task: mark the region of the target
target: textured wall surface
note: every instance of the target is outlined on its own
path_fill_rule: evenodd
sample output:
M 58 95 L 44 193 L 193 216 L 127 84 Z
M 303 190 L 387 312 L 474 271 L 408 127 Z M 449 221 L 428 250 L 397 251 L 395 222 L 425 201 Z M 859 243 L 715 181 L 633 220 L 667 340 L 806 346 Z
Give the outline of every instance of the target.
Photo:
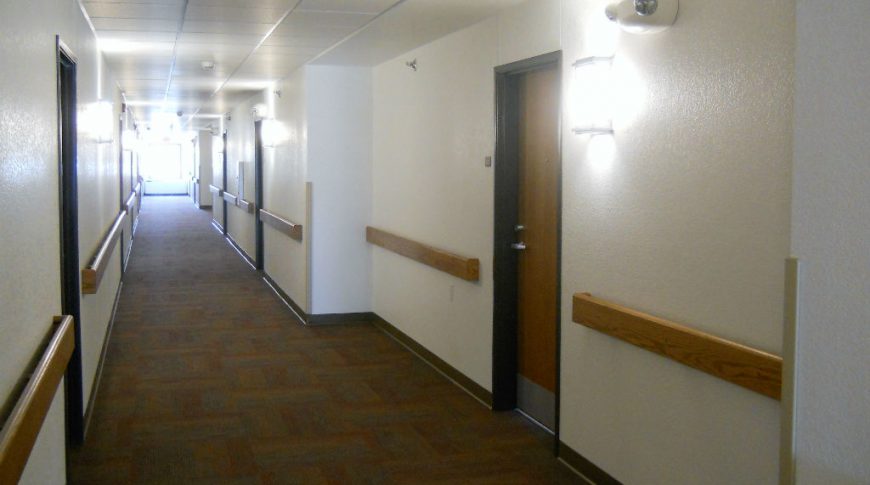
M 866 88 L 870 77 L 870 33 L 865 25 L 870 16 L 870 2 L 853 0 L 830 4 L 801 0 L 797 1 L 796 83 L 792 251 L 802 262 L 797 373 L 797 481 L 801 484 L 870 484 L 870 322 L 870 167 L 870 118 L 870 91 Z
M 106 67 L 101 54 L 83 16 L 77 15 L 79 32 L 83 33 L 75 49 L 78 58 L 77 71 L 77 101 L 81 109 L 91 103 L 104 101 L 113 102 L 113 116 L 111 120 L 114 135 L 112 143 L 97 143 L 87 132 L 87 127 L 79 123 L 78 168 L 80 266 L 84 267 L 96 251 L 120 211 L 120 198 L 118 154 L 120 139 L 117 120 L 120 115 L 121 99 L 115 81 Z M 81 324 L 84 387 L 83 398 L 86 406 L 95 381 L 101 353 L 120 280 L 121 248 L 119 243 L 114 249 L 108 266 L 101 281 L 98 293 L 94 295 L 82 295 L 81 304 L 82 319 Z
M 560 49 L 558 0 L 535 0 L 507 10 L 497 16 L 381 64 L 373 70 L 374 120 L 372 190 L 372 225 L 458 254 L 481 259 L 480 282 L 469 283 L 379 248 L 372 248 L 373 310 L 488 390 L 492 383 L 492 306 L 493 170 L 484 166 L 484 157 L 494 155 L 494 96 L 493 67 Z M 415 73 L 405 66 L 406 60 L 417 58 L 419 70 Z
M 266 105 L 285 132 L 283 139 L 276 147 L 264 150 L 264 207 L 293 222 L 303 224 L 303 243 L 296 241 L 268 226 L 264 226 L 265 270 L 304 311 L 309 312 L 308 250 L 311 228 L 309 224 L 306 192 L 308 151 L 308 133 L 305 70 L 300 68 L 275 87 L 283 93 L 280 98 L 265 92 Z
M 3 274 L 17 276 L 3 278 L 0 287 L 0 395 L 5 400 L 18 382 L 50 328 L 52 316 L 60 313 L 57 96 L 55 35 L 59 35 L 78 57 L 78 92 L 79 114 L 88 103 L 101 99 L 115 101 L 117 92 L 102 68 L 102 60 L 96 52 L 94 39 L 76 1 L 68 0 L 25 2 L 0 2 L 0 90 L 0 207 L 0 262 Z M 80 126 L 79 147 L 80 238 L 82 265 L 118 212 L 119 204 L 116 144 L 94 144 Z M 24 475 L 22 482 L 44 484 L 65 483 L 63 393 L 62 389 L 56 396 Z M 104 276 L 101 294 L 83 299 L 82 327 L 86 396 L 89 391 L 119 276 L 119 263 L 117 249 L 111 268 Z
M 213 151 L 212 163 L 213 183 L 216 187 L 223 188 L 223 152 L 215 148 Z M 213 199 L 212 206 L 212 211 L 213 219 L 223 226 L 223 218 L 223 214 L 224 206 L 222 202 L 222 197 L 210 193 Z M 223 143 L 223 139 L 222 135 L 218 135 L 213 138 L 213 146 L 222 148 Z M 221 121 L 219 133 L 223 133 L 223 120 Z
M 491 387 L 493 171 L 484 166 L 484 157 L 492 154 L 493 142 L 492 112 L 494 91 L 492 68 L 496 61 L 497 21 L 489 20 L 423 47 L 374 68 L 374 133 L 372 226 L 481 261 L 481 281 L 470 283 L 380 248 L 372 248 L 373 300 L 374 311 L 485 388 Z M 416 73 L 405 66 L 405 60 L 417 58 L 419 69 Z
M 371 70 L 367 68 L 313 66 L 306 69 L 308 119 L 308 173 L 312 183 L 311 226 L 311 280 L 312 302 L 311 313 L 320 314 L 366 312 L 371 310 L 370 248 L 365 239 L 365 228 L 371 217 L 372 98 L 371 81 Z
M 296 241 L 268 225 L 264 225 L 265 270 L 306 313 L 319 314 L 365 312 L 371 309 L 369 266 L 369 249 L 364 239 L 364 228 L 369 219 L 371 198 L 371 76 L 368 68 L 309 66 L 296 71 L 271 89 L 266 90 L 246 102 L 247 111 L 255 107 L 273 128 L 264 127 L 264 137 L 273 139 L 273 146 L 264 146 L 264 207 L 284 218 L 303 225 L 303 242 Z
M 779 403 L 571 322 L 571 295 L 585 292 L 730 339 L 776 353 L 781 348 L 784 266 L 789 246 L 792 74 L 794 11 L 789 1 L 741 1 L 683 0 L 676 24 L 664 33 L 645 35 L 624 34 L 602 18 L 607 1 L 564 2 L 562 35 L 565 66 L 587 56 L 613 55 L 618 99 L 614 106 L 615 154 L 609 159 L 597 159 L 589 150 L 589 138 L 571 133 L 574 72 L 564 70 L 563 177 L 562 440 L 625 483 L 776 483 L 778 467 Z
M 254 202 L 254 117 L 252 113 L 253 107 L 262 103 L 262 95 L 259 94 L 233 109 L 231 113 L 232 119 L 224 123 L 227 130 L 227 186 L 225 190 L 249 201 Z M 227 210 L 227 232 L 252 259 L 255 255 L 255 216 L 229 204 Z M 241 179 L 243 186 L 238 185 Z M 241 172 L 243 178 L 239 178 Z
M 198 147 L 198 178 L 200 179 L 199 198 L 198 204 L 208 206 L 212 205 L 212 195 L 209 190 L 209 185 L 213 183 L 213 152 L 213 138 L 209 130 L 199 132 L 197 137 Z

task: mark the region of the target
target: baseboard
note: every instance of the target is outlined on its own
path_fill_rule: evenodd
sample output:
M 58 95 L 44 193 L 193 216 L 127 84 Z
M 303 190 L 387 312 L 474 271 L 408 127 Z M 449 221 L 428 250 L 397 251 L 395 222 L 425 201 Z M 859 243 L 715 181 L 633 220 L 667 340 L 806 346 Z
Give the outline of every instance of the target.
M 250 255 L 244 251 L 244 250 L 228 233 L 224 236 L 228 242 L 252 268 L 256 269 L 256 265 L 254 259 L 250 257 Z
M 374 314 L 370 312 L 342 313 L 324 314 L 307 314 L 281 287 L 281 286 L 264 271 L 263 278 L 266 283 L 276 294 L 291 310 L 300 321 L 306 325 L 337 325 L 357 323 L 369 323 L 373 320 Z
M 211 223 L 214 228 L 222 235 L 226 234 L 225 233 L 223 226 L 219 223 L 216 220 L 212 219 Z
M 622 483 L 571 448 L 563 442 L 559 440 L 558 449 L 558 459 L 580 475 L 589 482 L 596 485 L 622 485 Z
M 295 315 L 302 325 L 307 324 L 307 320 L 308 316 L 304 310 L 280 287 L 280 285 L 276 282 L 264 271 L 263 274 L 263 279 L 267 284 L 275 293 L 291 310 Z
M 307 323 L 310 325 L 335 325 L 355 323 L 369 323 L 373 321 L 374 317 L 374 313 L 370 312 L 355 312 L 351 313 L 312 314 L 307 315 Z
M 484 388 L 455 368 L 430 351 L 393 325 L 374 313 L 372 323 L 422 359 L 428 364 L 444 375 L 474 397 L 489 407 L 492 408 L 492 393 Z
M 123 279 L 119 283 L 116 293 L 110 318 L 107 327 L 97 367 L 96 375 L 93 382 L 84 417 L 83 435 L 86 440 L 93 412 L 94 405 L 99 388 L 108 347 L 116 316 L 123 284 Z
M 129 247 L 125 248 L 126 250 L 124 255 L 123 264 L 122 279 L 126 273 L 129 262 L 132 252 L 133 245 L 134 239 L 131 233 L 131 237 L 129 241 Z
M 424 361 L 488 407 L 492 408 L 492 393 L 484 388 L 427 349 L 400 330 L 373 312 L 342 313 L 334 314 L 308 314 L 264 271 L 263 280 L 291 310 L 304 325 L 332 325 L 367 322 L 371 323 L 411 351 Z

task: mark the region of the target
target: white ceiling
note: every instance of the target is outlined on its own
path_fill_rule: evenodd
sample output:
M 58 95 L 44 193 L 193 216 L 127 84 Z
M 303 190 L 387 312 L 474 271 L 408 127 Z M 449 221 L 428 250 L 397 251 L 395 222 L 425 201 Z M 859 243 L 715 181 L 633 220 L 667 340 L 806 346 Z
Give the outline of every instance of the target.
M 81 2 L 94 27 L 101 47 L 135 117 L 146 124 L 154 113 L 183 111 L 183 122 L 193 129 L 203 128 L 236 105 L 308 62 L 345 65 L 374 65 L 494 14 L 500 9 L 523 0 L 115 0 L 85 1 Z M 202 68 L 202 61 L 213 61 L 214 68 L 211 72 Z

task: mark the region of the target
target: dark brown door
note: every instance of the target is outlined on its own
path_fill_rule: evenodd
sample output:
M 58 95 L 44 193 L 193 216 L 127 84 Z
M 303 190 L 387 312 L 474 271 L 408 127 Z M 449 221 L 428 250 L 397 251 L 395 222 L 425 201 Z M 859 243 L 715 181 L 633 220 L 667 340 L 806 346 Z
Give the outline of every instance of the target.
M 560 96 L 558 67 L 554 66 L 521 74 L 518 80 L 518 212 L 515 248 L 518 252 L 518 294 L 517 327 L 518 362 L 517 407 L 551 429 L 555 423 L 555 408 L 558 300 L 558 223 L 561 168 L 559 144 L 559 110 Z

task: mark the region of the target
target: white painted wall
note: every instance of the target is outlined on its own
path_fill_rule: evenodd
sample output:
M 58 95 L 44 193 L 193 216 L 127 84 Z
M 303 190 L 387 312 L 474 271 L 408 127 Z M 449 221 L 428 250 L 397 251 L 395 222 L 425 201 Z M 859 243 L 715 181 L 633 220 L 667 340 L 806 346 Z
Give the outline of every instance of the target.
M 274 147 L 264 147 L 264 207 L 284 218 L 303 225 L 303 239 L 301 243 L 268 226 L 264 225 L 265 272 L 308 314 L 365 312 L 371 309 L 369 255 L 364 229 L 370 218 L 371 189 L 371 70 L 366 68 L 321 66 L 309 66 L 296 71 L 275 86 L 252 99 L 248 104 L 278 125 L 283 135 Z
M 572 134 L 569 111 L 563 127 L 563 253 L 562 410 L 562 440 L 625 483 L 776 483 L 778 470 L 779 403 L 578 325 L 571 322 L 571 295 L 582 291 L 778 354 L 782 340 L 784 260 L 788 256 L 791 140 L 793 6 L 788 1 L 728 2 L 697 0 L 680 2 L 678 23 L 662 34 L 642 36 L 619 33 L 601 17 L 607 1 L 564 2 L 562 30 L 565 65 L 585 56 L 616 54 L 615 69 L 626 85 L 622 92 L 633 104 L 619 109 L 614 119 L 616 154 L 611 163 L 597 164 L 587 154 L 588 138 Z M 566 70 L 563 84 L 569 104 L 573 72 Z
M 213 137 L 213 145 L 212 158 L 212 171 L 213 185 L 223 189 L 223 155 L 222 148 L 223 140 L 222 135 L 217 135 Z M 223 226 L 223 197 L 209 192 L 209 195 L 212 199 L 212 218 Z M 223 126 L 223 119 L 221 125 L 221 131 Z
M 304 70 L 300 69 L 276 85 L 275 89 L 281 92 L 280 98 L 272 92 L 266 91 L 266 104 L 277 122 L 281 124 L 286 132 L 286 139 L 273 148 L 264 149 L 264 208 L 294 222 L 303 224 L 303 239 L 301 243 L 264 224 L 264 237 L 265 271 L 305 312 L 309 312 L 308 249 L 310 238 L 309 212 L 306 193 L 306 183 L 308 179 L 308 134 L 306 82 Z
M 80 266 L 84 267 L 96 251 L 120 211 L 119 167 L 118 163 L 120 136 L 118 127 L 121 99 L 115 82 L 97 49 L 95 37 L 91 33 L 84 17 L 80 13 L 74 17 L 78 21 L 79 37 L 74 50 L 78 57 L 77 72 L 77 101 L 80 107 L 100 100 L 113 102 L 113 123 L 114 143 L 96 143 L 86 132 L 86 127 L 79 124 L 78 156 L 79 234 Z M 83 397 L 86 407 L 95 381 L 100 357 L 120 281 L 120 245 L 116 245 L 100 284 L 98 294 L 81 296 L 81 314 L 82 362 L 84 382 Z
M 213 183 L 213 169 L 212 165 L 213 159 L 212 145 L 213 137 L 208 130 L 198 131 L 196 142 L 198 147 L 197 154 L 197 164 L 199 183 L 199 196 L 198 205 L 202 207 L 208 207 L 212 205 L 212 195 L 209 189 L 209 185 Z
M 493 172 L 484 166 L 484 158 L 492 153 L 494 144 L 493 117 L 494 86 L 492 69 L 497 61 L 498 21 L 490 19 L 375 67 L 373 74 L 373 180 L 372 226 L 456 253 L 480 259 L 480 282 L 467 282 L 378 247 L 372 248 L 373 311 L 487 389 L 491 388 L 492 296 Z M 405 66 L 405 61 L 417 58 L 418 72 Z
M 865 25 L 870 16 L 870 3 L 863 0 L 851 0 L 831 3 L 797 0 L 797 22 L 792 253 L 802 261 L 797 354 L 797 483 L 802 484 L 870 484 L 870 293 L 870 143 L 867 134 L 870 129 L 870 98 L 867 86 L 870 79 L 870 32 Z
M 486 388 L 491 386 L 491 318 L 492 174 L 482 163 L 493 147 L 493 66 L 563 48 L 566 66 L 582 56 L 617 54 L 618 71 L 628 72 L 635 103 L 617 115 L 616 157 L 608 167 L 593 166 L 586 156 L 586 139 L 572 135 L 567 111 L 563 121 L 563 279 L 562 440 L 626 483 L 770 483 L 777 480 L 779 403 L 571 323 L 571 294 L 582 290 L 776 353 L 781 345 L 783 268 L 789 245 L 793 9 L 786 1 L 743 2 L 681 1 L 680 20 L 670 31 L 654 36 L 621 35 L 602 15 L 606 2 L 531 2 L 377 66 L 374 72 L 373 225 L 481 260 L 481 283 L 472 285 L 378 248 L 373 249 L 373 310 Z M 573 73 L 566 67 L 563 82 L 567 104 Z M 404 60 L 418 58 L 419 72 L 404 67 Z
M 160 196 L 167 195 L 190 195 L 191 185 L 190 178 L 185 179 L 173 180 L 148 180 L 144 182 L 144 195 L 150 195 Z
M 196 138 L 195 136 L 188 140 L 182 140 L 180 144 L 181 178 L 177 181 L 160 180 L 146 184 L 150 186 L 145 193 L 162 194 L 186 194 L 190 196 L 192 202 L 197 203 L 194 197 L 193 184 L 193 177 L 198 177 L 198 147 L 196 143 Z M 172 187 L 184 185 L 184 189 L 179 192 L 169 192 Z M 157 192 L 159 186 L 161 192 Z
M 359 68 L 323 66 L 306 67 L 308 138 L 308 173 L 312 183 L 311 262 L 311 313 L 320 314 L 366 312 L 371 310 L 370 248 L 365 239 L 365 228 L 371 217 L 372 105 L 371 68 Z
M 493 170 L 484 167 L 484 158 L 494 154 L 494 66 L 560 49 L 559 1 L 538 0 L 504 11 L 500 15 L 426 45 L 374 68 L 373 176 L 372 226 L 460 254 L 481 259 L 481 281 L 469 283 L 379 248 L 372 248 L 373 310 L 486 389 L 491 389 L 492 318 Z M 407 60 L 417 58 L 419 69 L 416 73 L 404 65 Z
M 0 284 L 0 397 L 5 401 L 36 353 L 50 328 L 52 316 L 60 314 L 57 110 L 55 35 L 59 33 L 78 57 L 78 109 L 101 98 L 114 102 L 118 112 L 117 92 L 96 51 L 94 38 L 76 2 L 37 0 L 28 2 L 0 2 L 0 63 L 5 66 L 26 66 L 26 69 L 3 69 L 0 73 L 0 204 L 4 209 L 0 214 L 0 259 L 4 274 L 19 276 L 4 279 Z M 119 211 L 117 144 L 94 144 L 80 128 L 79 144 L 80 244 L 83 264 Z M 21 483 L 65 483 L 63 393 L 62 386 L 55 398 Z M 119 277 L 119 257 L 116 250 L 99 294 L 82 298 L 82 324 L 85 381 L 87 398 Z
M 254 117 L 252 113 L 253 107 L 263 102 L 262 94 L 258 94 L 231 111 L 231 120 L 224 122 L 227 130 L 227 184 L 226 191 L 252 202 L 254 201 Z M 228 205 L 227 210 L 227 232 L 250 257 L 255 257 L 255 222 L 254 215 L 234 206 Z M 240 180 L 240 167 L 243 175 Z M 241 179 L 243 186 L 238 185 Z

